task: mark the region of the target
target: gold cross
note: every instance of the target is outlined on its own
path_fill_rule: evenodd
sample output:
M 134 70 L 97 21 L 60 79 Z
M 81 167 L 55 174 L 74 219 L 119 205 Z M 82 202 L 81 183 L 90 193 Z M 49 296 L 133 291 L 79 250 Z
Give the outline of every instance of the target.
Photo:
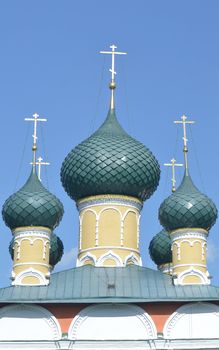
M 35 163 L 31 162 L 30 164 L 34 165 L 38 165 L 38 177 L 41 183 L 42 180 L 41 177 L 41 166 L 44 165 L 50 165 L 50 163 L 48 162 L 43 162 L 43 158 L 41 157 L 39 157 Z
M 122 52 L 116 51 L 117 47 L 118 46 L 112 45 L 110 46 L 111 50 L 112 51 L 100 51 L 101 54 L 108 54 L 112 55 L 112 64 L 110 69 L 109 70 L 111 73 L 111 81 L 110 85 L 111 93 L 111 102 L 110 104 L 112 110 L 114 107 L 114 90 L 116 86 L 115 83 L 115 77 L 116 73 L 115 68 L 115 55 L 124 55 L 128 54 L 126 52 Z
M 164 166 L 171 166 L 172 168 L 172 192 L 175 192 L 176 190 L 176 184 L 175 169 L 176 166 L 183 166 L 183 164 L 179 164 L 175 162 L 177 161 L 173 158 L 172 160 L 171 158 L 171 163 L 165 163 Z
M 186 173 L 188 176 L 188 159 L 187 155 L 188 151 L 187 142 L 188 142 L 186 130 L 186 124 L 193 124 L 196 122 L 192 121 L 188 121 L 186 116 L 184 114 L 181 118 L 181 121 L 174 121 L 175 124 L 182 124 L 183 128 L 183 138 L 184 146 L 183 150 L 184 154 L 185 164 Z
M 45 118 L 39 118 L 39 116 L 36 112 L 34 115 L 33 113 L 33 118 L 26 118 L 23 120 L 28 121 L 33 121 L 34 123 L 34 131 L 32 136 L 33 138 L 33 144 L 32 148 L 33 154 L 33 164 L 36 164 L 36 159 L 37 143 L 37 123 L 39 122 L 43 122 L 48 120 Z

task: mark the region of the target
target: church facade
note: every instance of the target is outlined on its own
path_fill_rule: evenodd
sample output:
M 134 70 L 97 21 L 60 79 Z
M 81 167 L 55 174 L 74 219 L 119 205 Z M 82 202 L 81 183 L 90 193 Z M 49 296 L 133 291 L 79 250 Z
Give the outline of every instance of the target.
M 79 215 L 79 236 L 77 266 L 71 269 L 52 274 L 53 267 L 61 260 L 63 252 L 63 244 L 53 231 L 60 222 L 64 211 L 62 203 L 42 185 L 37 165 L 42 165 L 37 156 L 37 123 L 43 120 L 36 114 L 28 120 L 34 122 L 32 170 L 29 177 L 23 187 L 7 199 L 3 206 L 2 213 L 5 224 L 11 229 L 13 237 L 9 249 L 13 262 L 11 286 L 0 289 L 0 348 L 5 349 L 125 349 L 219 349 L 219 287 L 212 286 L 207 267 L 207 237 L 217 218 L 217 208 L 211 199 L 197 189 L 189 173 L 186 125 L 191 122 L 184 115 L 179 122 L 183 127 L 185 177 L 176 189 L 174 174 L 176 162 L 172 160 L 173 180 L 172 194 L 162 202 L 159 211 L 159 219 L 163 229 L 152 240 L 149 247 L 150 256 L 157 266 L 157 271 L 142 266 L 139 242 L 140 238 L 140 218 L 144 201 L 149 199 L 159 185 L 160 169 L 157 159 L 149 149 L 126 133 L 117 120 L 115 108 L 115 56 L 126 53 L 116 51 L 116 47 L 111 45 L 112 51 L 100 52 L 112 55 L 110 91 L 110 107 L 105 121 L 89 138 L 79 144 L 66 156 L 61 169 L 61 181 L 66 192 L 76 203 Z

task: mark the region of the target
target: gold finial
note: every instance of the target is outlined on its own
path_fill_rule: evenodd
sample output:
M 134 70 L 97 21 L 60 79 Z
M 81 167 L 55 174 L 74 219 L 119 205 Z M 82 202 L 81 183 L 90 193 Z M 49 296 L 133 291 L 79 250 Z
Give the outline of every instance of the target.
M 33 169 L 35 172 L 36 159 L 37 143 L 37 123 L 42 121 L 47 121 L 47 119 L 43 118 L 39 118 L 39 116 L 36 112 L 34 115 L 33 113 L 33 118 L 26 118 L 23 120 L 28 121 L 33 121 L 34 123 L 34 131 L 32 136 L 33 138 L 33 144 L 32 148 L 33 154 L 33 160 L 31 164 L 33 165 Z
M 175 192 L 176 190 L 176 184 L 175 169 L 176 166 L 183 166 L 183 164 L 179 164 L 175 162 L 177 161 L 173 158 L 172 160 L 171 158 L 171 163 L 165 163 L 164 166 L 171 166 L 172 168 L 172 180 L 171 178 L 172 184 L 172 192 Z
M 185 164 L 186 175 L 188 175 L 188 154 L 187 156 L 188 150 L 187 143 L 188 141 L 186 131 L 186 124 L 193 124 L 196 122 L 192 121 L 187 121 L 187 118 L 184 114 L 181 118 L 181 121 L 174 121 L 175 124 L 182 124 L 183 128 L 183 139 L 184 145 L 183 150 L 184 154 Z
M 35 163 L 32 162 L 29 164 L 34 165 L 38 165 L 38 178 L 40 181 L 40 182 L 42 181 L 41 176 L 41 166 L 44 165 L 50 165 L 50 163 L 48 162 L 43 162 L 43 158 L 41 157 L 39 157 Z
M 101 54 L 111 54 L 112 56 L 112 64 L 111 69 L 108 70 L 111 72 L 111 81 L 109 85 L 109 87 L 111 91 L 111 97 L 110 104 L 110 108 L 113 109 L 115 108 L 114 99 L 114 89 L 116 88 L 115 79 L 116 72 L 115 69 L 115 55 L 125 55 L 128 53 L 115 51 L 117 48 L 117 47 L 118 46 L 112 45 L 109 47 L 113 50 L 111 51 L 100 51 Z

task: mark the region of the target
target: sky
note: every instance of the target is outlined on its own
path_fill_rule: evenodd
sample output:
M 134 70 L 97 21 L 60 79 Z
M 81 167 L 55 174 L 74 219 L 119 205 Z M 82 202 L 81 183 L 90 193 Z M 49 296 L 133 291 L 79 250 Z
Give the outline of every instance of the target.
M 62 201 L 65 211 L 63 220 L 54 232 L 64 241 L 65 253 L 55 272 L 75 266 L 78 240 L 78 214 L 74 202 L 67 196 L 60 182 L 60 170 L 62 162 L 70 150 L 96 130 L 105 119 L 109 105 L 110 58 L 99 54 L 99 50 L 108 50 L 110 45 L 117 44 L 118 50 L 127 52 L 127 56 L 120 56 L 116 61 L 116 110 L 119 121 L 127 132 L 148 147 L 159 161 L 161 168 L 161 178 L 159 188 L 145 204 L 142 212 L 141 233 L 141 250 L 144 266 L 156 268 L 148 254 L 148 245 L 153 236 L 161 230 L 158 218 L 158 209 L 163 200 L 171 193 L 171 172 L 162 165 L 173 157 L 179 162 L 183 161 L 182 128 L 172 123 L 184 114 L 196 123 L 188 128 L 189 166 L 190 172 L 196 186 L 210 197 L 219 208 L 218 152 L 219 140 L 219 5 L 219 1 L 186 0 L 182 1 L 166 0 L 107 1 L 103 0 L 40 0 L 36 1 L 24 0 L 0 0 L 0 141 L 1 161 L 0 184 L 0 205 L 24 184 L 30 173 L 32 134 L 32 125 L 23 120 L 36 112 L 49 120 L 38 128 L 38 155 L 52 164 L 42 171 L 43 184 Z M 13 236 L 0 217 L 0 287 L 9 285 L 12 265 L 7 246 Z M 214 284 L 219 285 L 219 219 L 208 236 L 208 267 Z M 177 169 L 177 185 L 181 181 L 183 173 L 182 169 Z

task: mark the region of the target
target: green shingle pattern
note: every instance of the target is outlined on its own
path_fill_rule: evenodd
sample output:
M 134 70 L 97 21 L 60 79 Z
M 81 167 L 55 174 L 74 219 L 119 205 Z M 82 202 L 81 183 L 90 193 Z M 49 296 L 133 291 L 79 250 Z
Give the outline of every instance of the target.
M 217 218 L 217 209 L 215 205 L 212 200 L 198 190 L 193 183 L 190 175 L 185 174 L 181 184 L 178 189 L 161 204 L 159 211 L 159 219 L 161 224 L 167 231 L 171 231 L 182 228 L 202 228 L 208 230 L 213 226 Z
M 163 230 L 157 234 L 151 241 L 149 247 L 149 253 L 151 258 L 158 266 L 164 264 L 171 263 L 172 261 L 171 241 L 169 233 L 165 230 Z
M 63 215 L 64 211 L 63 206 L 59 199 L 48 191 L 44 187 L 39 180 L 35 172 L 32 171 L 27 181 L 23 187 L 17 192 L 9 197 L 5 202 L 3 206 L 2 213 L 3 218 L 7 226 L 13 229 L 24 226 L 43 226 L 52 229 L 58 225 Z
M 64 251 L 64 248 L 63 243 L 59 237 L 56 234 L 52 233 L 50 237 L 50 248 L 49 263 L 51 266 L 55 266 L 61 259 L 63 255 Z M 9 245 L 9 251 L 12 261 L 14 258 L 14 248 L 13 250 L 14 242 L 14 237 L 13 237 Z
M 63 186 L 68 194 L 72 199 L 77 200 L 88 196 L 106 194 L 115 194 L 126 195 L 136 197 L 141 200 L 145 200 L 151 196 L 158 186 L 160 175 L 160 170 L 158 162 L 149 149 L 126 133 L 117 121 L 115 110 L 111 108 L 105 121 L 97 131 L 87 139 L 81 143 L 67 155 L 62 165 L 61 172 L 61 179 Z
M 219 287 L 203 285 L 174 286 L 171 277 L 161 272 L 147 268 L 133 265 L 125 267 L 96 267 L 88 266 L 73 268 L 68 270 L 55 273 L 51 275 L 50 284 L 47 286 L 13 286 L 0 289 L 0 303 L 35 303 L 39 304 L 52 303 L 103 303 L 129 303 L 168 302 L 191 301 L 219 301 Z
M 50 253 L 49 262 L 51 266 L 55 266 L 61 259 L 63 255 L 64 251 L 64 248 L 62 240 L 55 234 L 53 232 L 50 237 Z

